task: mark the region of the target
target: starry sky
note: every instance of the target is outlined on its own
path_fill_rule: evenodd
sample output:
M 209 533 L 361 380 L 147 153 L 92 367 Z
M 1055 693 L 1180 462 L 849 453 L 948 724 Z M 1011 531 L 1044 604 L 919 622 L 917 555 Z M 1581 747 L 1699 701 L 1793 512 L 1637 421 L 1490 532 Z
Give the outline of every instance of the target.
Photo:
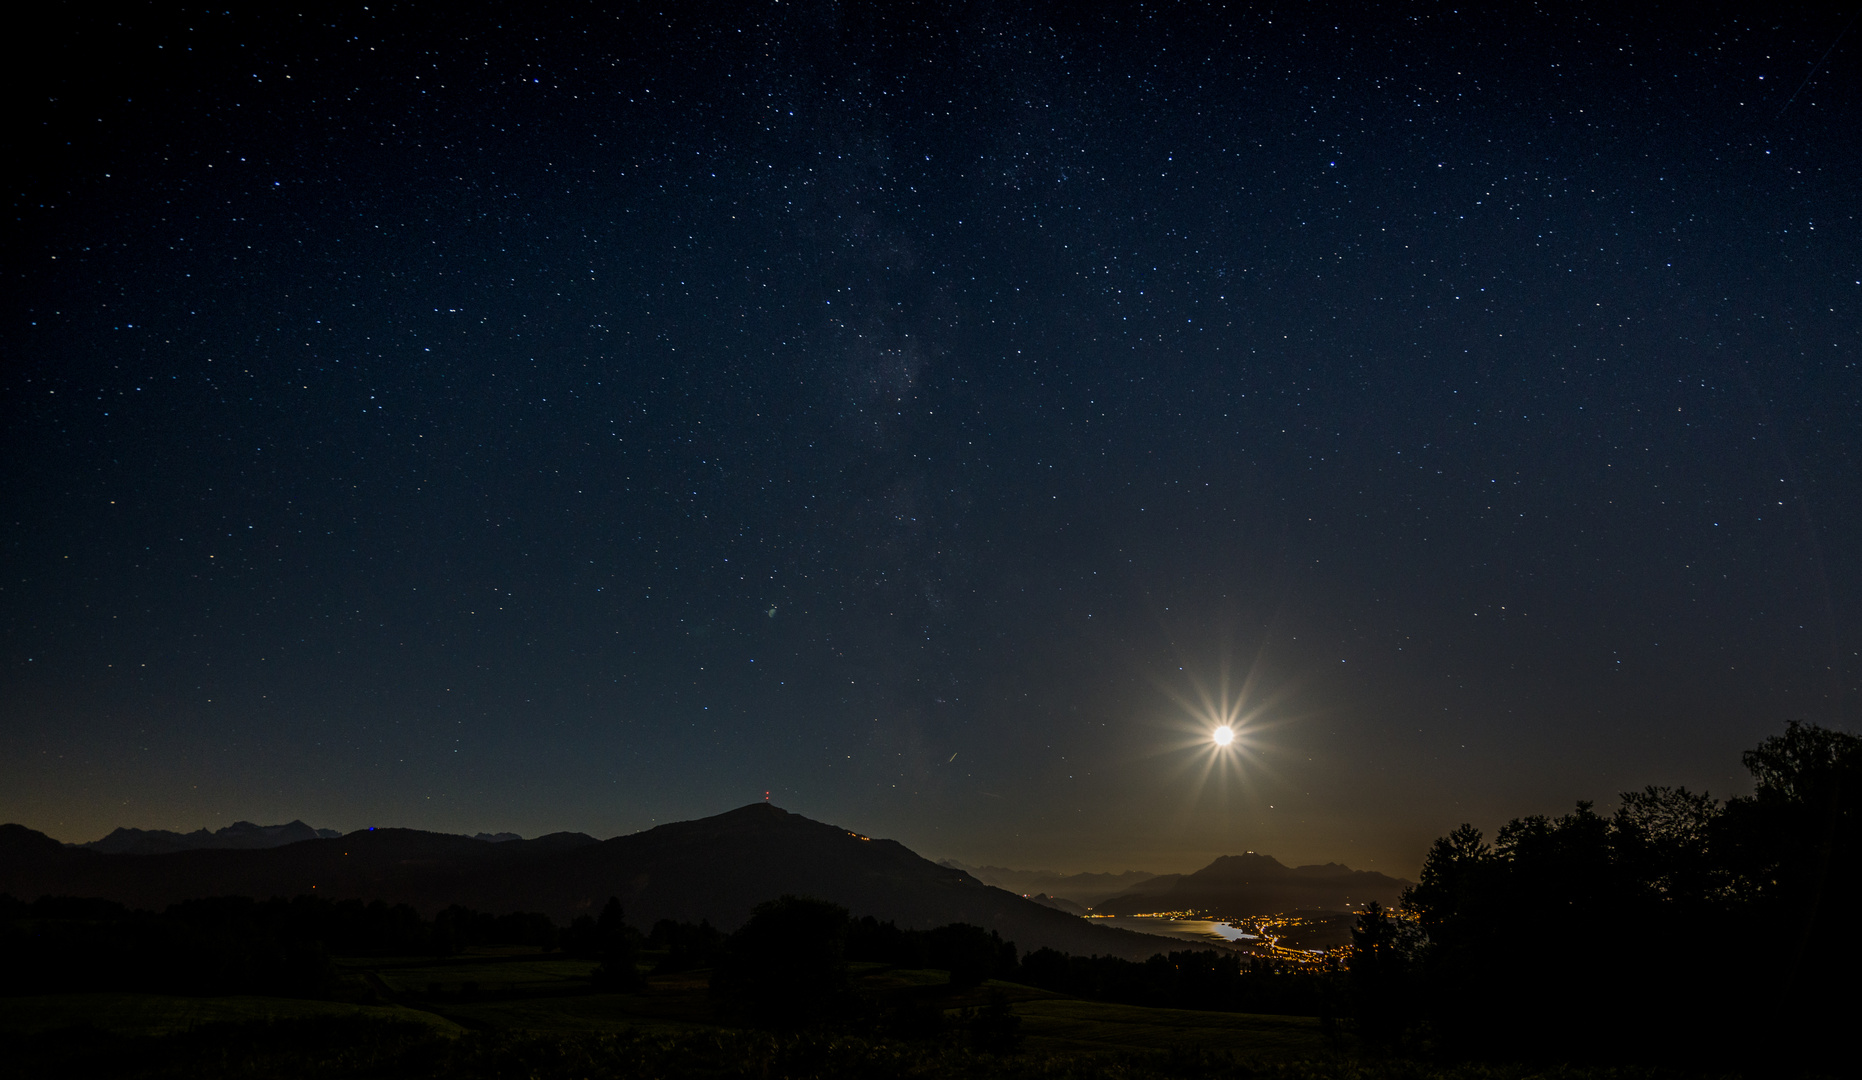
M 608 836 L 762 800 L 946 857 L 1063 869 L 1184 870 L 1241 849 L 1413 875 L 1434 835 L 1660 783 L 1740 793 L 1739 752 L 1795 718 L 1854 730 L 1862 649 L 1861 28 L 1814 8 L 1761 19 L 1708 5 L 1218 5 L 830 4 L 55 6 L 10 43 L 0 348 L 0 816 L 79 842 L 121 825 L 189 829 L 240 819 Z M 1235 750 L 1211 754 L 1208 718 L 1228 709 L 1242 726 Z

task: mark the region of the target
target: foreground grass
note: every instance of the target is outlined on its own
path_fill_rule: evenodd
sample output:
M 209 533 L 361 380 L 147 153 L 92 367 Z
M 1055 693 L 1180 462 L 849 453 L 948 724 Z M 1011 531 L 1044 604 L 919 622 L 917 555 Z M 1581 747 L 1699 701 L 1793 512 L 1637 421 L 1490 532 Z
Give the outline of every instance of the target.
M 897 1080 L 1029 1078 L 1039 1080 L 1648 1080 L 1667 1075 L 1650 1071 L 1437 1067 L 1360 1055 L 1349 1035 L 1327 1035 L 1316 1018 L 1151 1008 L 1078 1000 L 1007 982 L 953 990 L 945 973 L 855 964 L 851 973 L 870 1014 L 850 1018 L 842 1031 L 785 1034 L 729 1029 L 717 1021 L 703 970 L 651 978 L 643 993 L 592 993 L 589 962 L 519 950 L 483 950 L 457 957 L 341 960 L 343 1002 L 245 997 L 197 998 L 125 993 L 0 998 L 0 1075 L 21 1080 L 60 1078 L 314 1080 L 504 1080 Z M 1004 1002 L 1020 1020 L 1021 1051 L 1004 1057 L 972 1051 L 965 1014 L 993 999 Z M 915 1037 L 903 1041 L 877 1033 L 908 1033 L 890 1019 L 900 1009 L 916 1010 Z
M 947 1040 L 904 1043 L 825 1033 L 777 1034 L 716 1029 L 682 1033 L 627 1032 L 603 1035 L 549 1035 L 490 1032 L 451 1034 L 430 1023 L 390 1020 L 361 1013 L 207 1026 L 168 1036 L 126 1036 L 91 1030 L 46 1031 L 10 1040 L 7 1075 L 26 1080 L 103 1076 L 132 1080 L 376 1080 L 516 1080 L 933 1080 L 1269 1080 L 1657 1080 L 1656 1072 L 1604 1070 L 1451 1068 L 1331 1057 L 1275 1062 L 1235 1053 L 1177 1049 L 1165 1052 L 1076 1054 L 1029 1052 L 1004 1057 L 973 1053 Z
M 281 1021 L 359 1018 L 368 1021 L 409 1024 L 447 1037 L 465 1033 L 464 1027 L 432 1013 L 398 1005 L 374 1006 L 327 1001 L 248 996 L 202 997 L 116 993 L 92 993 L 0 998 L 0 1035 L 16 1038 L 51 1032 L 79 1030 L 118 1036 L 166 1036 L 214 1025 L 233 1025 Z
M 1338 1047 L 1324 1036 L 1318 1018 L 1148 1008 L 1061 998 L 1020 1002 L 1012 1009 L 1021 1019 L 1029 1050 L 1053 1053 L 1075 1053 L 1085 1051 L 1160 1051 L 1221 1052 L 1242 1054 L 1258 1062 L 1316 1059 L 1337 1053 Z
M 469 993 L 501 996 L 551 994 L 586 991 L 595 963 L 559 955 L 504 949 L 475 949 L 462 956 L 445 958 L 343 959 L 337 962 L 339 970 L 350 975 L 373 976 L 386 992 L 409 997 L 458 997 Z
M 125 994 L 61 995 L 0 999 L 0 1033 L 14 1037 L 81 1027 L 123 1036 L 159 1036 L 183 1033 L 203 1026 L 352 1016 L 425 1025 L 441 1035 L 460 1035 L 469 1030 L 508 1036 L 675 1035 L 717 1030 L 702 980 L 658 980 L 648 993 L 505 998 L 501 1000 L 374 1006 L 307 1000 L 253 997 L 198 998 Z M 1009 984 L 993 984 L 967 994 L 939 998 L 953 1022 L 963 1008 L 982 1004 L 990 991 L 1002 992 L 1021 1021 L 1028 1051 L 1035 1054 L 1162 1051 L 1223 1052 L 1242 1054 L 1258 1062 L 1312 1059 L 1336 1052 L 1312 1018 L 1144 1008 L 1061 998 Z
M 645 993 L 599 994 L 586 992 L 588 964 L 547 958 L 526 962 L 504 957 L 490 962 L 466 959 L 436 963 L 380 964 L 373 970 L 401 1003 L 442 1016 L 473 1030 L 539 1034 L 614 1034 L 634 1030 L 665 1035 L 720 1027 L 707 991 L 708 971 L 652 978 Z M 1341 1049 L 1323 1036 L 1317 1019 L 1154 1008 L 1083 1001 L 1012 983 L 995 981 L 964 991 L 949 990 L 946 972 L 855 965 L 854 979 L 869 1000 L 894 1003 L 910 998 L 955 1019 L 962 1011 L 1000 997 L 1021 1019 L 1029 1050 L 1041 1053 L 1178 1050 L 1244 1053 L 1260 1061 L 1314 1058 Z M 478 990 L 468 998 L 457 992 L 467 981 Z

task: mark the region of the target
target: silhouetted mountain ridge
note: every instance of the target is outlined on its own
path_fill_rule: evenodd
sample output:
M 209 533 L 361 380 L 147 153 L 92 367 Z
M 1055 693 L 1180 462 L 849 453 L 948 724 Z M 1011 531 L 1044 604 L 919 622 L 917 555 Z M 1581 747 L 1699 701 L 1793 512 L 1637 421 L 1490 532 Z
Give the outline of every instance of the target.
M 1060 897 L 1053 897 L 1043 892 L 1027 898 L 1038 904 L 1078 916 L 1085 916 L 1089 914 L 1089 909 L 1069 899 Z
M 1338 862 L 1288 867 L 1270 856 L 1252 852 L 1222 856 L 1194 874 L 1159 876 L 1124 894 L 1095 905 L 1095 915 L 1132 915 L 1164 911 L 1193 911 L 1234 918 L 1303 909 L 1355 911 L 1374 901 L 1388 907 L 1394 905 L 1410 882 L 1373 871 L 1355 870 Z
M 155 910 L 184 899 L 218 895 L 327 897 L 405 902 L 429 914 L 454 903 L 489 912 L 541 911 L 561 921 L 598 910 L 609 895 L 621 897 L 631 922 L 644 927 L 659 919 L 706 920 L 725 930 L 741 924 L 756 904 L 786 893 L 830 899 L 854 912 L 919 930 L 962 921 L 997 930 L 1025 950 L 1047 946 L 1073 953 L 1143 959 L 1172 947 L 1171 941 L 1099 925 L 983 884 L 967 873 L 928 861 L 895 841 L 872 838 L 758 803 L 709 818 L 671 824 L 602 842 L 574 833 L 500 842 L 406 829 L 378 829 L 264 849 L 200 849 L 148 855 L 115 855 L 65 847 L 19 826 L 0 828 L 0 891 L 24 898 L 52 895 L 100 897 Z
M 342 834 L 335 830 L 313 828 L 299 819 L 282 825 L 263 826 L 243 820 L 213 832 L 203 828 L 187 833 L 119 827 L 101 839 L 73 846 L 108 854 L 163 854 L 187 850 L 212 849 L 260 849 L 278 847 L 307 840 L 338 837 Z

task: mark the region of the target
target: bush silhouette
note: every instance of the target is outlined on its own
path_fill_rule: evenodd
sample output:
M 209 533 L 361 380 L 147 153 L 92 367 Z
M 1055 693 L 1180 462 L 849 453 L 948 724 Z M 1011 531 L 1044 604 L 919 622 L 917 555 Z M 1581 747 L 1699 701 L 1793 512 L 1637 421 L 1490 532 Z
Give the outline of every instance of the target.
M 758 906 L 747 923 L 728 938 L 711 979 L 711 989 L 722 1013 L 742 1023 L 792 1026 L 823 1021 L 850 1007 L 852 996 L 845 964 L 844 949 L 849 917 L 846 909 L 821 900 L 787 895 Z
M 663 919 L 655 924 L 647 939 L 647 947 L 665 950 L 667 954 L 653 967 L 656 974 L 674 973 L 710 967 L 723 944 L 724 936 L 705 919 L 696 924 L 678 922 L 668 919 Z
M 601 962 L 592 975 L 595 988 L 609 992 L 628 992 L 643 989 L 646 984 L 637 967 L 640 939 L 638 932 L 626 924 L 622 906 L 617 897 L 610 897 L 601 914 L 594 924 L 593 943 L 594 955 Z
M 954 923 L 928 931 L 926 952 L 929 965 L 947 970 L 950 974 L 950 983 L 953 988 L 965 989 L 977 986 L 990 977 L 1013 972 L 1016 964 L 1015 945 L 1003 941 L 999 934 L 970 924 Z

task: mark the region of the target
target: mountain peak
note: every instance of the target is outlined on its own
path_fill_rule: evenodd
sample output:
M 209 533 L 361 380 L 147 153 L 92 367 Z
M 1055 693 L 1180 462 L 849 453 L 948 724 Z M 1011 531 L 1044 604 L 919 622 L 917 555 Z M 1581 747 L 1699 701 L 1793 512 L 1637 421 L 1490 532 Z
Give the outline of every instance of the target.
M 1254 852 L 1247 852 L 1242 854 L 1219 856 L 1206 867 L 1188 876 L 1196 878 L 1229 876 L 1238 873 L 1285 873 L 1289 869 L 1274 857 Z
M 727 817 L 735 815 L 753 815 L 757 814 L 781 816 L 789 816 L 789 812 L 768 801 L 757 801 L 719 815 L 717 817 Z
M 1201 911 L 1236 917 L 1272 914 L 1300 909 L 1357 911 L 1373 900 L 1387 907 L 1394 906 L 1408 882 L 1374 871 L 1354 870 L 1337 862 L 1291 868 L 1272 857 L 1255 851 L 1218 857 L 1203 869 L 1169 882 L 1159 879 L 1095 906 L 1097 914 L 1136 914 L 1155 911 Z

